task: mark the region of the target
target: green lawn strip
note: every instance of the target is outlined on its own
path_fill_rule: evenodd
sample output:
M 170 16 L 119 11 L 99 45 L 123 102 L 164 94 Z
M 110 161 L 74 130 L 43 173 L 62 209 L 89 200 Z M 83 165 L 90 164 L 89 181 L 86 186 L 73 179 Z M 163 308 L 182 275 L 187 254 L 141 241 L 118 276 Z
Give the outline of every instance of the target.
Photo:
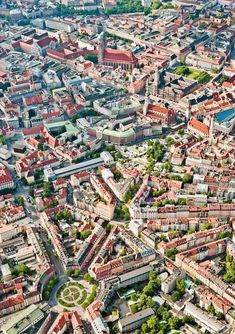
M 83 290 L 82 292 L 82 296 L 78 301 L 77 299 L 77 304 L 81 305 L 82 304 L 84 303 L 87 297 L 87 293 L 86 290 Z

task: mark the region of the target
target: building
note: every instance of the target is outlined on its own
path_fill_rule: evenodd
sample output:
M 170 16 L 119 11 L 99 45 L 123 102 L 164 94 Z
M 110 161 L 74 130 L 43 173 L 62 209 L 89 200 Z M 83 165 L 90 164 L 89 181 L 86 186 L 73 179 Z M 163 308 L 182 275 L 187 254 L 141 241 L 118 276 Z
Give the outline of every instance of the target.
M 148 280 L 149 274 L 153 269 L 154 268 L 150 265 L 148 265 L 131 271 L 126 273 L 119 276 L 119 286 L 121 287 L 125 287 L 131 285 L 133 285 L 142 281 Z
M 120 319 L 118 322 L 118 327 L 121 333 L 132 331 L 139 327 L 145 322 L 152 316 L 156 314 L 152 308 L 148 308 L 144 310 L 143 310 L 131 315 L 125 317 Z
M 4 325 L 3 324 L 1 329 L 3 333 L 4 334 L 20 334 L 31 328 L 32 328 L 44 317 L 44 313 L 42 311 L 37 305 L 33 304 L 23 310 L 13 317 L 10 317 Z
M 11 156 L 11 152 L 8 150 L 4 148 L 0 148 L 0 158 L 4 160 L 8 160 Z
M 9 170 L 6 165 L 0 164 L 0 190 L 7 189 L 13 189 L 15 187 L 13 179 L 11 174 Z
M 5 264 L 0 267 L 2 274 L 2 275 L 4 282 L 10 281 L 12 277 L 10 269 L 9 264 Z
M 175 289 L 177 279 L 181 278 L 183 277 L 183 273 L 179 270 L 178 269 L 174 271 L 166 280 L 161 283 L 161 290 L 165 293 L 169 293 Z
M 210 333 L 214 334 L 225 333 L 227 329 L 227 325 L 215 319 L 214 317 L 210 316 L 205 312 L 191 303 L 189 303 L 191 302 L 187 303 L 184 311 L 186 315 L 192 316 L 195 321 L 202 326 L 205 330 L 209 330 Z
M 66 332 L 71 325 L 74 334 L 83 334 L 84 332 L 82 321 L 77 311 L 73 311 L 75 312 L 63 312 L 59 314 L 58 315 L 53 323 L 49 329 L 48 334 L 53 334 L 57 333 L 62 334 Z
M 11 224 L 7 224 L 9 225 L 2 226 L 0 229 L 0 244 L 15 237 L 19 232 L 19 228 L 18 230 L 15 225 Z
M 199 136 L 208 137 L 210 132 L 210 128 L 205 124 L 194 118 L 193 118 L 189 121 L 188 126 L 188 130 L 192 133 Z
M 160 106 L 152 104 L 148 104 L 147 111 L 146 109 L 147 113 L 146 116 L 151 119 L 153 119 L 165 126 L 173 125 L 176 123 L 176 119 L 174 111 L 170 109 Z
M 106 37 L 104 32 L 102 32 L 99 37 L 99 48 L 98 59 L 99 63 L 107 66 L 111 66 L 114 68 L 120 67 L 123 69 L 127 70 L 131 70 L 138 65 L 138 60 L 132 52 L 133 51 L 127 50 L 122 50 L 110 49 L 106 48 Z
M 102 316 L 101 312 L 101 308 L 102 310 L 104 305 L 100 300 L 95 300 L 94 302 L 87 307 L 87 310 L 88 318 L 92 326 L 93 332 L 94 330 L 95 334 L 109 334 L 110 332 L 109 328 L 107 324 Z

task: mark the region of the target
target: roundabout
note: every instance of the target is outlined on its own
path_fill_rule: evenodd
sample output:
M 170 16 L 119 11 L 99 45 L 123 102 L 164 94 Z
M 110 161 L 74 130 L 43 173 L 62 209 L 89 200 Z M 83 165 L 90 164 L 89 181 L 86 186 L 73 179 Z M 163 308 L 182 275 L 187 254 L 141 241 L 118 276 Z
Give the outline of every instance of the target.
M 79 306 L 83 304 L 86 300 L 89 292 L 87 288 L 83 285 L 80 283 L 76 281 L 69 281 L 61 286 L 57 291 L 56 293 L 56 297 L 57 301 L 61 306 L 70 308 Z

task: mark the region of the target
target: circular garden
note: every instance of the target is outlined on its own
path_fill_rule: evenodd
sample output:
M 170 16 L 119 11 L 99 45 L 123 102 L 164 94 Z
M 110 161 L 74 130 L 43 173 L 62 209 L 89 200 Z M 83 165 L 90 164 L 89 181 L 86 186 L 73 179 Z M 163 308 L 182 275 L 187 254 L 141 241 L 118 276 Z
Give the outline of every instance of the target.
M 64 307 L 75 307 L 81 305 L 86 301 L 87 297 L 87 293 L 86 289 L 83 285 L 78 282 L 73 281 L 75 282 L 68 282 L 62 285 L 57 291 L 56 296 L 58 303 Z

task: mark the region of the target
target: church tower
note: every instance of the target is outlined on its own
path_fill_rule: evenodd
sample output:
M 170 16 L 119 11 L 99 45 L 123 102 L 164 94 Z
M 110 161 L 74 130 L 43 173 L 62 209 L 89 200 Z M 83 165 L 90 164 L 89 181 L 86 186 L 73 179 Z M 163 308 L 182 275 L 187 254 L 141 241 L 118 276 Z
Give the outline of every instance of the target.
M 145 116 L 147 115 L 148 107 L 150 101 L 149 94 L 149 81 L 147 78 L 146 83 L 146 87 L 145 102 L 143 108 L 143 115 Z
M 158 96 L 158 92 L 160 77 L 159 69 L 160 68 L 156 67 L 154 78 L 154 90 L 153 95 Z
M 191 101 L 189 99 L 188 104 L 188 106 L 186 110 L 186 119 L 189 120 L 191 119 L 191 115 L 192 109 Z
M 105 33 L 103 30 L 99 36 L 98 43 L 99 52 L 98 50 L 98 62 L 102 64 L 103 63 L 103 59 L 104 51 L 106 47 L 106 38 Z

